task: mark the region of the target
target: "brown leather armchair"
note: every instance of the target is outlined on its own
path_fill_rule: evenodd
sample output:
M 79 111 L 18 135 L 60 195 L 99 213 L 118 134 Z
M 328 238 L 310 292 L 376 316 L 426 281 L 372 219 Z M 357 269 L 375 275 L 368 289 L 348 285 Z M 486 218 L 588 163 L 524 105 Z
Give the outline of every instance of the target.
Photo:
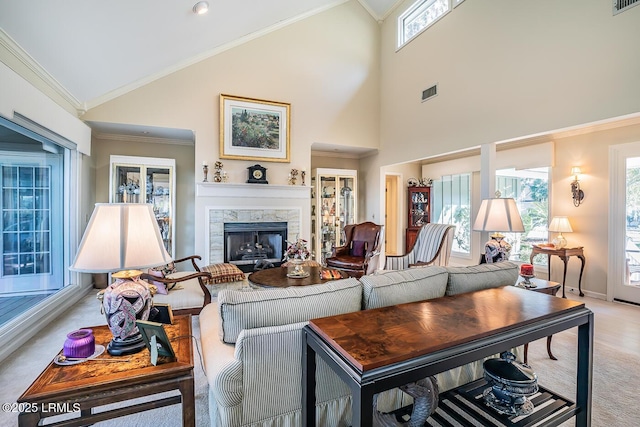
M 354 224 L 346 225 L 343 229 L 345 245 L 333 248 L 332 256 L 326 259 L 326 263 L 327 267 L 343 271 L 351 277 L 360 277 L 363 275 L 373 273 L 377 267 L 380 250 L 379 249 L 381 238 L 382 226 L 371 222 L 366 222 L 359 224 Z

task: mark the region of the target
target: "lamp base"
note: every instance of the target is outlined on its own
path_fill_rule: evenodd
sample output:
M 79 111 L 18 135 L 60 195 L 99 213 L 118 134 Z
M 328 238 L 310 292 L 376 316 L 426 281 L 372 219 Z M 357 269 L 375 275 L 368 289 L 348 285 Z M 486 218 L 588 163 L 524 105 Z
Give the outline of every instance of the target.
M 552 241 L 553 245 L 554 245 L 554 249 L 560 249 L 564 248 L 567 244 L 567 240 L 566 239 L 562 234 L 563 233 L 559 233 Z
M 141 334 L 139 333 L 125 339 L 119 339 L 113 338 L 111 342 L 107 345 L 107 349 L 108 353 L 114 356 L 119 356 L 133 354 L 138 352 L 145 348 L 146 346 Z

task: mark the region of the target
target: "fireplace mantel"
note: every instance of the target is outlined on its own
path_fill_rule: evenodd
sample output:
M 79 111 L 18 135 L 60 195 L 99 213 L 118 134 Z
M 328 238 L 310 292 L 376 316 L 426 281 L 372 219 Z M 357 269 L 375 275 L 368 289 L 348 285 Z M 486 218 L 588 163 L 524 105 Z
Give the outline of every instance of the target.
M 228 183 L 198 182 L 196 186 L 196 205 L 201 209 L 203 220 L 203 230 L 199 235 L 203 237 L 202 248 L 199 253 L 203 254 L 205 264 L 224 262 L 224 224 L 240 222 L 286 222 L 289 240 L 298 236 L 305 239 L 311 239 L 310 214 L 311 186 L 301 186 L 260 184 Z
M 310 186 L 278 185 L 265 184 L 231 183 L 198 182 L 196 186 L 196 197 L 236 197 L 267 198 L 276 198 L 280 199 L 285 198 L 308 199 L 310 196 Z

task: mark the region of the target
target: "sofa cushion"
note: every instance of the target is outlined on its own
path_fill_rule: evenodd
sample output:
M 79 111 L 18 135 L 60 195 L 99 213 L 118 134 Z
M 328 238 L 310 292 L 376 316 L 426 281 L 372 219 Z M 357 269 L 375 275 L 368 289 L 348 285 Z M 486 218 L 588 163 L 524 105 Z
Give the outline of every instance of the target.
M 190 309 L 194 308 L 203 307 L 204 303 L 204 293 L 197 278 L 187 280 L 170 285 L 168 294 L 154 294 L 153 299 L 154 303 L 170 304 L 172 310 Z M 166 278 L 171 279 L 178 279 L 194 273 L 193 271 L 187 271 L 183 272 L 179 272 L 167 275 Z
M 311 319 L 341 314 L 360 310 L 362 294 L 362 286 L 354 277 L 318 285 L 262 290 L 247 292 L 231 290 L 221 290 L 218 296 L 218 309 L 221 320 L 220 337 L 224 343 L 235 343 L 240 332 L 245 329 L 282 325 L 306 321 Z
M 448 274 L 446 268 L 437 266 L 431 266 L 424 268 L 384 272 L 384 274 L 370 275 L 364 276 L 359 279 L 363 285 L 363 308 L 368 309 L 382 307 L 404 303 L 425 300 L 444 296 L 447 285 Z
M 465 267 L 445 267 L 449 274 L 446 295 L 456 295 L 462 293 L 491 288 L 510 285 L 514 285 L 518 277 L 518 266 L 514 263 L 507 261 L 502 262 L 483 264 Z
M 203 267 L 202 271 L 211 273 L 211 279 L 204 279 L 204 284 L 214 284 L 227 283 L 241 281 L 245 280 L 245 274 L 236 265 L 229 263 L 218 263 Z

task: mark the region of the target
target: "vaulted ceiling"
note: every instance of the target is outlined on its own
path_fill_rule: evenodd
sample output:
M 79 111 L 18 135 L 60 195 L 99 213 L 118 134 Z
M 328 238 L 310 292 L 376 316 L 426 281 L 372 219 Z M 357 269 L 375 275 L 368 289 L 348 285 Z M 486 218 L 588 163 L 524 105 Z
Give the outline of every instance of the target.
M 210 6 L 208 14 L 198 16 L 192 10 L 197 0 L 119 0 L 101 1 L 79 0 L 51 0 L 34 2 L 10 0 L 0 0 L 0 42 L 14 51 L 25 53 L 31 68 L 52 82 L 69 102 L 80 110 L 90 108 L 152 80 L 204 59 L 237 44 L 343 3 L 348 0 L 207 0 Z M 377 20 L 383 20 L 399 0 L 357 0 Z

